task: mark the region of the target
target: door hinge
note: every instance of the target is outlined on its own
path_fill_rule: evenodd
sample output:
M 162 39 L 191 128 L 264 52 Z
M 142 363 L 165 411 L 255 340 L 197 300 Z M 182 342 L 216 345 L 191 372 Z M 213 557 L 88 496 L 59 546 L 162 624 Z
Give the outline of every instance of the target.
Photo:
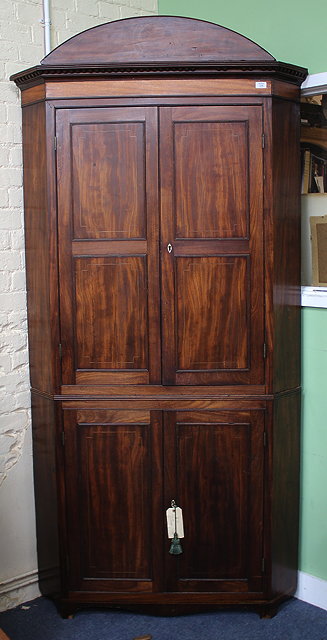
M 54 151 L 57 151 L 57 136 L 54 136 Z
M 265 135 L 263 132 L 262 137 L 262 149 L 266 148 L 265 147 Z
M 58 346 L 59 350 L 59 356 L 61 362 L 62 359 L 62 346 L 60 342 Z
M 62 446 L 65 446 L 65 433 L 66 432 L 62 431 L 61 436 Z
M 265 559 L 263 556 L 262 561 L 262 572 L 264 575 L 265 571 Z
M 267 445 L 267 435 L 266 431 L 264 431 L 263 436 L 263 446 L 266 447 Z
M 266 359 L 267 355 L 267 346 L 265 342 L 263 345 L 263 358 Z

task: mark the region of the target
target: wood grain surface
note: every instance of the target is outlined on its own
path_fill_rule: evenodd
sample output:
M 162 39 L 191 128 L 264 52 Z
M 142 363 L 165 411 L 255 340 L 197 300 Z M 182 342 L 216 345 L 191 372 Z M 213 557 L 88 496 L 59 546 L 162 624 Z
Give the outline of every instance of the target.
M 97 384 L 130 382 L 136 384 L 160 381 L 159 297 L 157 151 L 156 128 L 156 109 L 122 109 L 100 110 L 94 109 L 65 111 L 58 116 L 58 212 L 60 224 L 60 240 L 63 377 L 69 384 L 75 382 Z
M 69 536 L 69 554 L 71 565 L 69 587 L 94 591 L 131 592 L 145 592 L 153 590 L 158 579 L 158 561 L 160 557 L 161 501 L 161 471 L 162 457 L 160 453 L 160 420 L 155 412 L 147 413 L 134 411 L 124 412 L 95 412 L 92 419 L 91 412 L 76 412 L 65 411 L 65 470 L 67 485 L 67 500 Z M 157 537 L 158 546 L 152 548 L 152 538 Z
M 263 468 L 263 415 L 258 412 L 213 412 L 185 411 L 167 414 L 165 424 L 165 488 L 166 502 L 173 497 L 183 510 L 185 537 L 182 541 L 183 553 L 177 561 L 175 557 L 167 557 L 167 578 L 170 590 L 191 592 L 216 591 L 259 591 L 262 584 L 262 566 Z
M 275 60 L 270 54 L 254 42 L 235 32 L 215 24 L 196 19 L 165 16 L 153 16 L 117 21 L 98 26 L 79 34 L 51 52 L 42 61 L 42 65 L 86 64 L 117 63 L 141 63 L 161 61 L 181 62 L 183 61 L 198 62 L 222 60 L 230 62 L 242 60 L 266 62 Z
M 256 107 L 212 106 L 162 108 L 160 112 L 160 163 L 167 168 L 161 175 L 162 194 L 161 201 L 162 287 L 163 379 L 164 384 L 257 384 L 263 381 L 263 346 L 264 342 L 262 248 L 262 209 L 263 195 L 262 170 L 261 109 Z M 235 238 L 241 256 L 233 254 Z M 166 251 L 169 242 L 173 248 L 170 254 Z

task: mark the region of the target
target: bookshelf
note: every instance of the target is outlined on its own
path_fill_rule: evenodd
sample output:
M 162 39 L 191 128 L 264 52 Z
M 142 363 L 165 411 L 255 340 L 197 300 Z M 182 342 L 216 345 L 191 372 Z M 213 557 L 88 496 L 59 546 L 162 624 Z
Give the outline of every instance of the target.
M 322 216 L 327 216 L 327 115 L 323 97 L 327 92 L 327 73 L 309 75 L 302 87 L 302 102 L 301 117 L 302 121 L 301 132 L 301 144 L 303 151 L 303 169 L 304 167 L 304 152 L 307 151 L 307 165 L 306 170 L 308 170 L 308 154 L 310 163 L 309 168 L 311 175 L 306 177 L 307 184 L 306 193 L 301 194 L 302 234 L 301 240 L 302 246 L 302 306 L 327 308 L 327 286 L 319 286 L 313 278 L 313 271 L 317 271 L 318 255 L 323 256 L 322 252 L 317 255 L 317 242 L 315 242 L 313 251 L 312 235 L 319 227 L 315 227 L 315 221 L 320 221 Z M 321 167 L 319 171 L 322 175 L 317 181 L 313 174 L 312 156 L 321 157 Z M 311 192 L 311 188 L 318 190 Z M 325 158 L 326 163 L 322 162 Z M 318 191 L 320 185 L 321 191 Z M 320 251 L 322 246 L 320 242 Z

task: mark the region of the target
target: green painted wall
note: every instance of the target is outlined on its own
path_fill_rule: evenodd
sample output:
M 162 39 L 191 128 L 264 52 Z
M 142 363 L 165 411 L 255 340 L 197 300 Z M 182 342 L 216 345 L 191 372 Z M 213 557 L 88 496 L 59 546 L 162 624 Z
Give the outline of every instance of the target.
M 327 310 L 307 308 L 303 310 L 303 415 L 302 438 L 302 484 L 300 548 L 300 569 L 307 573 L 327 580 L 327 421 Z M 222 0 L 158 0 L 159 15 L 182 15 L 212 21 L 237 31 L 257 42 L 279 60 L 307 67 L 310 73 L 317 73 L 327 71 L 327 0 L 315 0 L 314 5 L 305 0 L 277 0 L 273 2 L 265 0 L 235 0 L 229 3 Z
M 327 580 L 327 445 L 327 309 L 306 308 L 302 310 L 303 371 L 302 376 L 303 386 L 302 467 L 302 510 L 300 540 L 300 567 L 302 571 Z
M 158 0 L 159 14 L 187 16 L 212 21 L 239 32 L 253 40 L 266 49 L 277 59 L 309 68 L 309 73 L 319 73 L 327 70 L 327 39 L 326 35 L 327 13 L 327 0 L 315 0 L 312 4 L 307 0 L 236 0 L 229 2 L 222 0 Z

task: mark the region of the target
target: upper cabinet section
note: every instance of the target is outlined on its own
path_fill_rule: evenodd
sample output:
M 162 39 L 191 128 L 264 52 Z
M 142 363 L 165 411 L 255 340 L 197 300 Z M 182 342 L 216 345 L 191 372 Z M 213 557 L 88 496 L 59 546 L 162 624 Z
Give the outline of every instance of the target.
M 249 77 L 259 74 L 284 80 L 300 86 L 306 75 L 306 70 L 296 66 L 279 62 L 270 54 L 257 44 L 242 35 L 216 24 L 191 18 L 162 16 L 132 18 L 108 23 L 94 27 L 77 35 L 60 45 L 44 58 L 39 66 L 14 75 L 12 79 L 19 85 L 33 85 L 40 79 L 54 80 L 61 76 L 67 79 L 75 77 L 89 77 L 96 72 L 98 78 L 108 77 L 168 75 L 172 76 L 208 74 L 212 77 L 234 77 L 238 75 Z
M 260 384 L 264 382 L 264 330 L 263 235 L 262 120 L 261 106 L 159 107 L 159 128 L 156 107 L 128 107 L 105 109 L 60 109 L 57 118 L 57 165 L 62 356 L 63 383 L 182 384 Z M 160 359 L 161 343 L 162 347 L 162 377 Z
M 33 386 L 46 391 L 63 386 L 132 385 L 225 386 L 279 391 L 297 387 L 299 379 L 298 337 L 299 195 L 299 89 L 307 70 L 277 61 L 267 51 L 243 36 L 213 23 L 181 17 L 154 16 L 127 19 L 97 26 L 73 37 L 50 53 L 38 66 L 12 76 L 22 92 L 25 151 L 25 201 L 27 254 L 29 263 L 30 336 Z M 34 203 L 44 215 L 41 228 Z M 48 372 L 49 353 L 54 353 L 52 371 Z M 51 318 L 51 332 L 42 328 Z M 33 132 L 42 127 L 34 143 Z

